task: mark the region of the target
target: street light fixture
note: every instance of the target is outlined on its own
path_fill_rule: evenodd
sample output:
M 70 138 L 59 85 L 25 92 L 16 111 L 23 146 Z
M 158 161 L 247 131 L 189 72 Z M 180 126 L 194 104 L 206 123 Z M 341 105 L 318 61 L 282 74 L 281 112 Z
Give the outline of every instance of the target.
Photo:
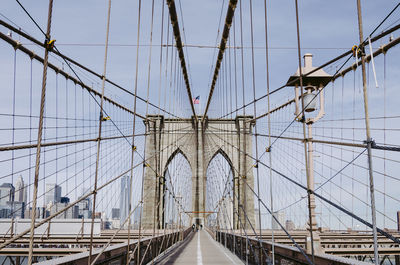
M 307 185 L 308 190 L 312 191 L 309 198 L 310 215 L 311 223 L 309 227 L 313 236 L 314 249 L 318 253 L 323 252 L 320 242 L 320 238 L 317 229 L 317 225 L 315 209 L 316 208 L 315 197 L 313 193 L 314 189 L 314 163 L 312 139 L 312 124 L 314 123 L 323 117 L 325 113 L 324 104 L 324 94 L 322 90 L 331 80 L 332 76 L 328 74 L 322 69 L 315 70 L 317 68 L 312 66 L 312 54 L 308 53 L 304 55 L 304 66 L 301 70 L 304 93 L 299 93 L 300 85 L 300 68 L 292 77 L 291 75 L 287 82 L 287 86 L 294 86 L 295 92 L 295 116 L 297 117 L 297 121 L 306 123 L 308 130 L 308 134 L 305 140 L 307 143 L 307 160 L 308 164 Z M 318 113 L 314 118 L 310 114 L 316 110 L 319 109 Z M 307 114 L 308 118 L 303 116 L 303 108 Z M 319 96 L 319 107 L 317 107 L 317 99 Z M 302 99 L 302 104 L 301 109 L 299 101 Z M 311 248 L 307 247 L 309 253 Z

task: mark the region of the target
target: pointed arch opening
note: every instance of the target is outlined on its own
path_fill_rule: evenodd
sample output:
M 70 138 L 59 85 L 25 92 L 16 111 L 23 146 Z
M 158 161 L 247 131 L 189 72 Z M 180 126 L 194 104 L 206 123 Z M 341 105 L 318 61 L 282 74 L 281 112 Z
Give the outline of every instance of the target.
M 222 229 L 232 229 L 234 221 L 234 171 L 232 162 L 227 154 L 220 148 L 214 154 L 211 158 L 207 166 L 206 173 L 206 211 L 210 213 L 207 218 L 208 225 Z
M 162 211 L 162 227 L 175 229 L 181 226 L 188 226 L 190 221 L 189 217 L 186 213 L 192 211 L 192 171 L 190 163 L 186 155 L 181 149 L 177 148 L 169 157 L 165 165 L 163 173 L 163 179 L 160 184 L 162 186 L 161 190 L 163 190 Z

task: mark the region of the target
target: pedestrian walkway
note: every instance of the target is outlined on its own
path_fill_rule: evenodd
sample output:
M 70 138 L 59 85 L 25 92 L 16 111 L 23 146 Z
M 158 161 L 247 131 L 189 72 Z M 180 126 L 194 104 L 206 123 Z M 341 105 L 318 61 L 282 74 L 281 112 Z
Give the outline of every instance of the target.
M 227 249 L 213 239 L 211 237 L 206 231 L 200 230 L 187 242 L 178 247 L 157 263 L 161 265 L 168 264 L 183 264 L 198 265 L 219 264 L 219 265 L 226 264 L 230 264 L 241 265 L 244 263 Z

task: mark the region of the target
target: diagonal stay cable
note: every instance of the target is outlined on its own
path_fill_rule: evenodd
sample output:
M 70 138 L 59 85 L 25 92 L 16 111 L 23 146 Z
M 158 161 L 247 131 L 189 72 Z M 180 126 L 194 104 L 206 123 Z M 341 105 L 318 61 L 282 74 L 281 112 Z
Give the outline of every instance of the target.
M 345 213 L 351 217 L 357 220 L 363 224 L 371 228 L 372 228 L 372 224 L 351 212 L 346 209 L 343 207 L 327 199 L 323 196 L 319 194 L 314 191 L 310 190 L 305 186 L 289 177 L 277 170 L 267 165 L 261 161 L 257 161 L 257 159 L 245 152 L 241 150 L 237 150 L 250 158 L 256 161 L 260 164 L 270 169 L 277 174 L 282 177 L 286 179 L 294 184 L 310 193 L 314 194 L 317 197 L 326 202 L 332 206 Z M 382 235 L 389 239 L 398 244 L 400 244 L 400 239 L 385 231 L 377 227 L 377 231 Z M 238 149 L 237 147 L 225 141 L 226 143 L 231 145 L 235 148 Z M 218 135 L 214 133 L 215 136 L 221 139 Z
M 71 203 L 66 207 L 62 209 L 50 216 L 35 224 L 34 227 L 35 229 L 40 226 L 54 218 L 60 214 L 66 211 L 78 203 L 82 201 L 90 196 L 95 193 L 101 190 L 107 186 L 120 178 L 126 174 L 130 172 L 131 168 L 129 168 L 123 172 L 115 177 L 109 180 L 105 183 L 100 186 L 95 190 L 91 191 L 77 200 Z M 30 232 L 30 227 L 19 234 L 15 235 L 14 237 L 7 240 L 0 244 L 0 250 L 19 239 Z M 165 150 L 170 147 L 169 146 L 173 145 L 177 142 L 179 142 L 182 138 L 187 136 L 190 132 L 187 132 L 181 136 L 169 145 L 165 146 L 160 152 L 161 152 Z M 157 154 L 152 154 L 154 155 L 150 156 L 144 160 L 133 166 L 133 169 L 136 168 L 141 165 L 146 164 L 147 161 L 154 158 Z
M 100 122 L 102 122 L 103 114 L 103 112 L 106 116 L 110 116 L 107 113 L 104 109 L 102 104 L 98 102 L 94 95 L 89 91 L 89 94 L 100 108 Z M 110 117 L 110 121 L 124 138 L 131 147 L 132 144 L 116 124 L 111 117 Z M 62 57 L 65 62 L 82 84 L 83 82 L 79 76 L 68 61 L 64 58 Z M 31 19 L 40 30 L 44 33 L 43 31 L 37 23 L 25 8 L 22 8 L 25 12 Z M 48 37 L 45 33 L 45 43 L 49 42 Z M 54 48 L 59 54 L 60 52 L 55 45 Z M 19 6 L 23 7 L 21 3 L 17 0 L 16 1 L 21 5 Z M 105 78 L 105 76 L 102 76 L 103 81 Z M 136 95 L 135 93 L 135 97 L 136 99 Z M 102 94 L 102 98 L 104 97 Z
M 316 191 L 321 188 L 326 184 L 329 182 L 338 175 L 344 171 L 347 167 L 355 162 L 361 155 L 365 153 L 366 149 L 366 148 L 355 157 L 350 161 L 342 168 L 333 175 L 323 183 L 316 188 L 315 187 L 315 191 Z M 304 197 L 300 197 L 302 198 L 292 203 L 291 204 L 280 209 L 278 211 L 284 210 L 296 204 L 305 198 L 307 197 L 305 195 Z
M 4 21 L 0 19 L 0 25 L 5 27 L 23 37 L 37 45 L 44 48 L 45 44 L 36 39 L 30 35 L 21 30 L 16 28 Z M 101 80 L 103 77 L 102 75 L 87 67 L 78 62 L 62 53 L 58 50 L 53 50 L 49 51 L 57 55 L 63 59 L 66 60 L 80 68 L 97 77 Z M 137 99 L 141 100 L 143 102 L 147 103 L 151 106 L 165 113 L 180 119 L 177 115 L 175 115 L 147 100 L 138 95 L 136 95 Z M 135 93 L 130 91 L 113 81 L 105 77 L 106 82 L 116 87 L 126 93 L 132 96 L 135 96 Z
M 264 206 L 271 215 L 272 217 L 287 235 L 289 238 L 298 249 L 305 258 L 309 264 L 314 264 L 309 258 L 302 248 L 300 247 L 292 236 L 272 213 L 270 209 L 268 207 L 262 200 L 259 195 L 254 190 L 247 182 L 244 178 L 243 181 L 246 185 L 257 198 L 260 203 Z M 243 206 L 241 204 L 241 207 L 244 213 L 245 213 L 245 217 L 248 219 L 246 212 Z M 248 220 L 254 233 L 257 235 L 257 234 L 250 221 L 251 220 Z M 220 137 L 214 133 L 213 134 L 228 144 L 230 144 Z M 232 165 L 231 165 L 234 170 L 239 174 L 240 174 L 238 170 Z M 246 156 L 248 154 L 247 153 L 239 149 L 239 152 L 244 152 Z M 214 140 L 214 144 L 218 145 L 217 144 Z M 213 139 L 213 138 L 210 137 L 210 139 Z
M 226 117 L 259 101 L 281 90 L 287 86 L 292 85 L 296 82 L 298 82 L 300 77 L 298 77 L 287 83 L 280 86 L 266 94 L 265 94 L 250 102 L 239 107 L 232 111 L 231 112 L 219 117 L 218 119 L 221 119 Z M 314 73 L 319 70 L 324 68 L 329 65 L 339 60 L 344 58 L 349 55 L 352 55 L 352 51 L 351 49 L 347 51 L 332 59 L 307 73 L 301 76 L 306 77 Z M 377 41 L 386 36 L 399 29 L 400 29 L 400 24 L 398 24 L 372 38 L 371 39 L 371 43 Z

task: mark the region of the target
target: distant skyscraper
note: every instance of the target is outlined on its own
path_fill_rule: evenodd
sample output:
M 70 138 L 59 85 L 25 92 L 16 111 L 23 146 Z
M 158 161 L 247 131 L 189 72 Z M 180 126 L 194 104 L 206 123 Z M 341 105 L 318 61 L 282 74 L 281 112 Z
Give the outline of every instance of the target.
M 121 226 L 127 218 L 129 214 L 129 201 L 131 200 L 130 193 L 130 179 L 128 176 L 125 176 L 121 177 L 121 188 L 120 207 L 120 218 Z M 127 222 L 125 226 L 129 225 L 127 224 Z
M 52 184 L 48 183 L 50 184 L 46 184 L 46 188 L 45 203 L 47 205 L 51 202 L 55 203 L 60 202 L 61 202 L 61 187 L 56 184 Z
M 15 201 L 20 202 L 27 202 L 27 189 L 24 183 L 22 176 L 19 176 L 16 183 L 15 190 Z
M 120 219 L 120 209 L 118 208 L 112 208 L 112 219 Z
M 6 206 L 7 204 L 7 202 L 13 202 L 14 200 L 15 189 L 13 185 L 10 183 L 3 183 L 0 187 L 0 206 Z
M 7 218 L 17 217 L 20 218 L 24 218 L 25 208 L 25 202 L 14 201 L 12 202 L 7 202 L 8 209 L 10 209 L 10 214 L 8 217 L 4 217 Z
M 138 225 L 139 224 L 142 210 L 142 206 L 138 206 L 138 208 L 137 206 L 133 213 L 133 218 L 130 219 L 133 219 L 133 223 Z
M 61 197 L 60 202 L 62 203 L 66 203 L 66 204 L 70 203 L 70 199 L 67 197 Z
M 74 219 L 78 218 L 79 211 L 79 207 L 76 205 L 73 206 L 55 217 L 57 219 Z M 50 209 L 49 214 L 52 215 L 68 206 L 68 203 L 60 202 L 56 202 Z
M 90 218 L 92 217 L 92 213 L 91 208 L 92 206 L 90 198 L 86 198 L 78 203 L 78 209 L 79 211 L 78 218 L 83 218 L 85 219 Z

